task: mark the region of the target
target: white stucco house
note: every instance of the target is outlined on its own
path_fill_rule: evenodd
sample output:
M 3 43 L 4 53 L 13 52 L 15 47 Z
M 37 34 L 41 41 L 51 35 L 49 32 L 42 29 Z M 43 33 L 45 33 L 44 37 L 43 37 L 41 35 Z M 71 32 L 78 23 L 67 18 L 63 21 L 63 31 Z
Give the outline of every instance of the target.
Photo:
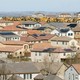
M 65 75 L 65 80 L 80 80 L 80 64 L 72 64 L 65 72 L 64 77 Z
M 24 21 L 26 22 L 22 22 L 22 24 L 18 25 L 19 27 L 29 29 L 33 29 L 35 27 L 41 27 L 41 24 L 33 21 Z
M 63 48 L 73 47 L 77 47 L 77 43 L 78 43 L 75 39 L 68 37 L 64 36 L 60 36 L 60 37 L 57 36 L 55 37 L 51 40 L 51 44 L 59 47 L 65 47 Z
M 49 48 L 45 49 L 41 48 L 40 49 L 36 48 L 38 49 L 33 49 L 31 52 L 31 60 L 34 62 L 44 62 L 45 59 L 49 60 L 47 61 L 56 62 L 61 62 L 62 59 L 73 58 L 76 54 L 76 52 L 70 49 L 56 48 Z
M 51 34 L 55 34 L 59 36 L 65 36 L 69 37 L 74 38 L 74 32 L 71 30 L 67 28 L 63 28 L 65 29 L 56 29 L 51 32 Z
M 7 32 L 9 31 L 2 32 L 1 30 L 0 35 L 0 41 L 20 41 L 20 36 L 12 32 Z

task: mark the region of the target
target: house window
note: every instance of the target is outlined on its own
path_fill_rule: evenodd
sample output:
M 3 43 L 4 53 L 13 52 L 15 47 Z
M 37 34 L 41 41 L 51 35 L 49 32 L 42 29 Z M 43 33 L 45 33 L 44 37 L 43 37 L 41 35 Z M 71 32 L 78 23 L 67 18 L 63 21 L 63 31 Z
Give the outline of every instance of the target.
M 69 74 L 69 80 L 70 80 L 70 72 Z
M 17 52 L 15 54 L 17 57 Z
M 74 74 L 72 74 L 73 80 L 74 80 Z
M 16 36 L 15 39 L 17 39 Z
M 26 74 L 24 74 L 24 79 L 26 79 Z
M 49 53 L 49 56 L 51 56 L 51 53 Z
M 58 40 L 57 43 L 58 45 Z
M 71 33 L 71 37 L 73 34 L 74 33 Z
M 35 56 L 37 56 L 37 53 L 35 53 Z
M 64 45 L 64 42 L 61 43 Z
M 30 79 L 32 79 L 32 74 L 30 74 Z
M 67 46 L 67 41 L 66 44 Z
M 30 74 L 27 74 L 27 79 L 30 79 Z
M 22 52 L 20 52 L 20 57 L 22 54 Z
M 67 53 L 62 54 L 65 56 L 66 54 Z
M 77 76 L 76 74 L 75 79 L 78 79 L 78 75 Z
M 70 33 L 68 33 L 68 36 L 70 36 Z
M 39 56 L 41 56 L 41 53 L 39 53 Z

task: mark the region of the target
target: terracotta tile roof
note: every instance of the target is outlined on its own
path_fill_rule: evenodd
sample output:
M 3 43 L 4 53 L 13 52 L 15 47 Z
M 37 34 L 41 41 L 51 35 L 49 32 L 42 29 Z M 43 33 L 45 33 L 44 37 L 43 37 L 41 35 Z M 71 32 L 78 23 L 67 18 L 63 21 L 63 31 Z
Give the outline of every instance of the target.
M 25 29 L 18 28 L 16 26 L 19 25 L 20 22 L 14 22 L 14 25 L 6 26 L 3 29 L 0 29 L 0 31 L 22 31 L 25 30 Z M 27 30 L 27 29 L 26 29 Z
M 10 25 L 12 26 L 7 26 L 2 29 L 0 29 L 0 31 L 24 31 L 25 29 L 18 28 L 14 25 Z
M 31 47 L 34 49 L 42 49 L 40 48 L 44 49 L 50 48 L 54 47 L 50 44 L 52 43 L 46 42 L 42 43 L 36 43 Z
M 28 43 L 24 41 L 1 41 L 0 43 L 4 44 L 5 45 L 22 45 Z
M 72 64 L 72 65 L 76 70 L 80 75 L 80 64 Z
M 54 37 L 56 35 L 50 34 L 45 34 L 47 35 L 42 34 L 41 35 L 35 36 L 34 35 L 30 36 L 23 36 L 21 37 L 21 41 L 25 41 L 28 42 L 33 41 L 37 41 L 48 40 Z
M 47 34 L 44 36 L 39 36 L 38 39 L 44 40 L 48 40 L 54 37 L 56 35 L 51 34 Z
M 43 34 L 38 30 L 27 30 L 27 32 L 29 35 L 36 34 Z
M 23 47 L 19 47 L 13 46 L 15 47 L 9 46 L 11 47 L 7 46 L 5 47 L 0 47 L 0 52 L 14 52 L 22 48 Z
M 57 36 L 53 38 L 52 41 L 66 41 L 67 42 L 71 40 L 72 38 L 66 36 L 62 36 L 58 37 Z
M 43 21 L 38 23 L 42 24 L 40 25 L 43 25 L 47 23 Z

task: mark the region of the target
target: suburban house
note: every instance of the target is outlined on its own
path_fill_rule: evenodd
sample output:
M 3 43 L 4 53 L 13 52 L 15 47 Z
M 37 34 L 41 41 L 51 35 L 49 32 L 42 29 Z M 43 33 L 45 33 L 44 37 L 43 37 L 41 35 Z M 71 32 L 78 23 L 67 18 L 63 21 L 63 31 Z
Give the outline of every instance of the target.
M 1 42 L 0 43 L 0 58 L 6 58 L 10 56 L 15 57 L 30 57 L 31 55 L 30 56 L 30 51 L 29 44 L 25 42 L 21 41 L 3 41 Z
M 44 62 L 45 58 L 46 59 L 50 62 L 61 62 L 61 60 L 64 60 L 68 58 L 73 58 L 75 56 L 76 52 L 76 51 L 71 50 L 73 49 L 67 48 L 63 48 L 52 46 L 52 45 L 48 43 L 46 43 L 42 44 L 44 43 L 41 44 L 37 43 L 33 45 L 31 52 L 31 60 L 34 62 Z M 45 44 L 47 46 L 43 46 Z M 40 47 L 41 45 L 42 45 L 42 47 Z M 48 45 L 49 45 L 49 46 L 48 47 Z
M 68 28 L 64 28 L 62 29 L 56 29 L 51 32 L 51 34 L 55 34 L 59 36 L 67 36 L 73 38 L 74 38 L 74 32 Z
M 54 37 L 51 41 L 51 44 L 54 45 L 58 46 L 59 47 L 69 48 L 73 47 L 76 48 L 77 46 L 77 41 L 75 39 L 68 37 L 64 36 L 56 37 L 58 36 Z
M 80 24 L 78 24 L 75 28 L 71 29 L 74 31 L 74 39 L 78 41 L 79 43 L 80 41 L 80 26 L 79 28 Z
M 0 71 L 2 71 L 3 71 L 6 76 L 8 76 L 4 78 L 7 78 L 3 80 L 8 80 L 11 76 L 16 75 L 24 79 L 25 80 L 34 80 L 34 77 L 38 75 L 40 72 L 36 67 L 34 64 L 35 63 L 29 62 L 21 62 L 17 63 L 6 63 L 0 64 Z M 3 73 L 1 72 L 0 73 L 1 76 L 0 77 L 2 76 L 3 78 Z M 4 72 L 4 70 L 5 70 L 5 71 Z
M 9 31 L 5 32 L 0 32 L 0 41 L 20 41 L 20 36 L 12 32 L 7 32 Z
M 80 64 L 73 64 L 65 71 L 65 75 L 63 76 L 65 76 L 65 80 L 80 80 Z
M 49 34 L 34 34 L 30 36 L 23 36 L 21 37 L 21 41 L 25 41 L 29 43 L 34 43 L 32 44 L 37 43 L 49 42 L 57 35 Z
M 60 62 L 51 62 L 53 63 L 45 62 L 37 62 L 39 63 L 35 62 L 35 66 L 39 69 L 42 75 L 46 76 L 46 77 L 50 74 L 60 77 L 62 79 L 64 79 L 64 73 L 68 66 L 67 67 L 64 63 Z
M 24 22 L 23 22 L 19 25 L 18 26 L 22 28 L 31 29 L 33 29 L 35 27 L 40 27 L 41 25 L 41 24 L 36 22 L 30 21 L 26 21 Z
M 8 21 L 0 21 L 0 27 L 2 27 L 9 26 L 14 24 L 14 22 Z
M 0 31 L 6 32 L 10 31 L 8 32 L 12 32 L 18 35 L 27 34 L 27 29 L 18 27 L 18 25 L 10 25 L 12 26 L 7 26 L 2 29 L 0 29 Z

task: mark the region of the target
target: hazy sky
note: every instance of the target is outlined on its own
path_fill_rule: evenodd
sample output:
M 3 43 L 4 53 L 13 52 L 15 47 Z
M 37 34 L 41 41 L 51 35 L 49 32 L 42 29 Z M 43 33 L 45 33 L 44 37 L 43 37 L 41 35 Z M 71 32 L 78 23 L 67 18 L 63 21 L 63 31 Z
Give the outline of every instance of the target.
M 16 11 L 45 11 L 60 12 L 73 12 L 77 11 L 78 13 L 80 10 L 80 0 L 0 0 L 0 11 L 6 11 L 4 12 L 9 11 L 7 12 Z

